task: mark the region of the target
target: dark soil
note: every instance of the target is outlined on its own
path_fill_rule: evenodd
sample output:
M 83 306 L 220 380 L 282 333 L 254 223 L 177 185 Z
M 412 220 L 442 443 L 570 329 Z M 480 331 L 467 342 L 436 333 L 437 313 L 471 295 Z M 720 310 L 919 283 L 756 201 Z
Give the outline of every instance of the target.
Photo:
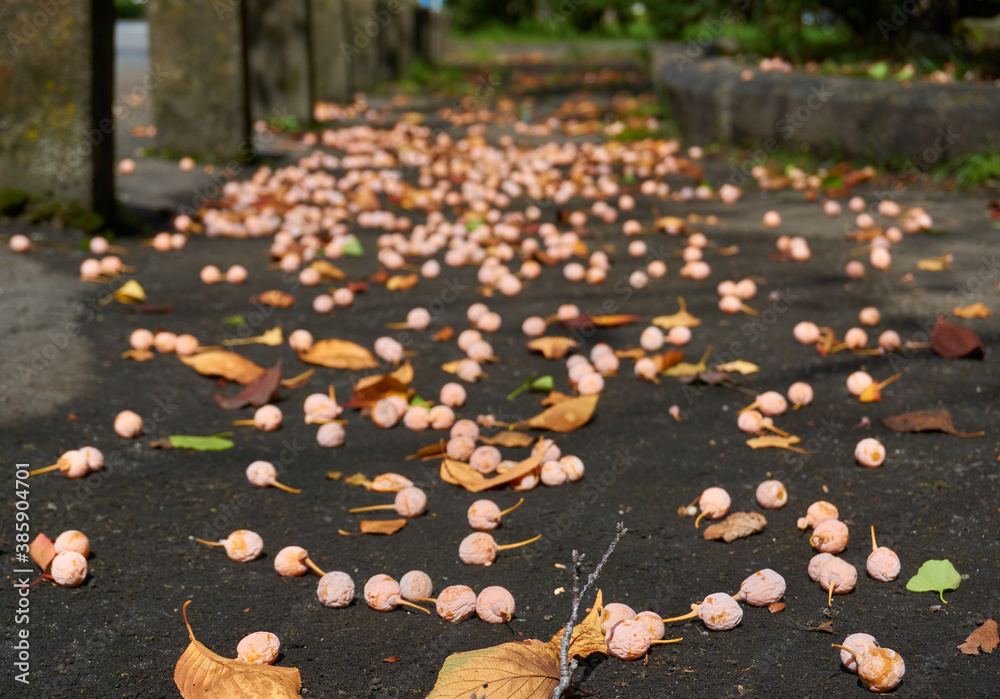
M 284 427 L 271 434 L 236 427 L 235 449 L 216 453 L 152 450 L 148 442 L 172 434 L 215 434 L 253 411 L 223 412 L 211 398 L 221 388 L 168 355 L 141 364 L 117 358 L 137 326 L 192 333 L 209 345 L 235 333 L 222 318 L 243 313 L 257 333 L 276 325 L 370 345 L 411 308 L 441 298 L 443 309 L 428 333 L 411 333 L 418 394 L 431 399 L 450 377 L 438 367 L 461 355 L 453 343 L 431 343 L 428 335 L 446 324 L 463 330 L 467 306 L 479 300 L 474 268 L 451 269 L 405 293 L 372 285 L 352 309 L 322 318 L 310 309 L 318 289 L 292 288 L 278 271 L 266 271 L 269 240 L 237 241 L 192 237 L 184 252 L 160 253 L 129 240 L 127 257 L 153 304 L 173 304 L 169 315 L 143 315 L 116 303 L 97 305 L 101 287 L 77 281 L 77 266 L 87 255 L 72 232 L 4 223 L 2 232 L 40 231 L 39 250 L 27 258 L 2 254 L 4 343 L 3 418 L 0 447 L 8 495 L 14 488 L 14 463 L 47 466 L 65 450 L 91 444 L 105 451 L 107 469 L 77 482 L 50 473 L 30 480 L 32 533 L 82 529 L 91 539 L 90 578 L 76 590 L 37 584 L 30 594 L 31 686 L 5 679 L 3 696 L 174 697 L 173 666 L 188 643 L 180 608 L 190 598 L 189 618 L 200 642 L 232 658 L 239 640 L 251 631 L 270 630 L 282 639 L 281 665 L 299 667 L 306 697 L 417 697 L 427 695 L 447 655 L 525 638 L 547 639 L 567 621 L 570 553 L 579 548 L 595 564 L 621 521 L 630 529 L 599 579 L 605 598 L 672 617 L 712 592 L 735 592 L 750 572 L 770 566 L 788 582 L 783 613 L 748 607 L 736 630 L 711 634 L 698 622 L 673 626 L 684 643 L 656 648 L 639 663 L 594 657 L 576 674 L 577 697 L 867 697 L 856 675 L 845 673 L 831 644 L 865 631 L 904 656 L 908 672 L 895 697 L 994 697 L 1000 695 L 1000 653 L 966 657 L 955 648 L 981 623 L 1000 614 L 1000 474 L 997 467 L 998 384 L 996 319 L 958 321 L 977 330 L 986 348 L 985 360 L 945 360 L 924 349 L 895 357 L 821 356 L 792 340 L 792 326 L 805 319 L 846 331 L 866 304 L 881 307 L 882 325 L 910 338 L 926 329 L 939 312 L 980 300 L 997 310 L 997 247 L 980 198 L 912 188 L 897 195 L 901 205 L 924 205 L 947 236 L 910 236 L 894 250 L 893 271 L 848 284 L 842 270 L 854 246 L 842 236 L 846 215 L 830 220 L 798 193 L 749 191 L 735 208 L 712 202 L 675 203 L 639 196 L 636 216 L 647 225 L 658 215 L 717 214 L 721 227 L 699 226 L 716 246 L 740 245 L 736 257 L 707 256 L 714 273 L 703 283 L 679 278 L 681 238 L 660 235 L 645 238 L 671 271 L 638 293 L 624 281 L 633 269 L 619 225 L 594 225 L 590 246 L 616 245 L 610 276 L 603 286 L 569 285 L 553 267 L 517 297 L 484 299 L 505 321 L 491 341 L 501 359 L 470 392 L 464 417 L 491 412 L 508 421 L 540 411 L 537 393 L 505 398 L 531 372 L 554 375 L 557 390 L 569 391 L 565 367 L 524 350 L 520 320 L 572 301 L 587 313 L 673 314 L 680 294 L 702 322 L 686 352 L 694 360 L 711 344 L 718 361 L 741 358 L 760 364 L 760 373 L 736 378 L 752 395 L 807 380 L 815 388 L 815 403 L 778 419 L 778 425 L 801 437 L 810 454 L 748 449 L 734 419 L 752 397 L 726 386 L 684 388 L 674 379 L 641 384 L 623 360 L 621 377 L 609 379 L 592 424 L 560 439 L 561 450 L 584 458 L 587 476 L 578 484 L 536 489 L 495 535 L 501 543 L 544 535 L 532 546 L 502 553 L 492 567 L 466 567 L 457 558 L 458 543 L 469 533 L 465 510 L 478 497 L 440 481 L 436 464 L 403 459 L 440 433 L 380 430 L 351 410 L 343 448 L 323 450 L 302 418 L 302 399 L 332 383 L 343 400 L 358 374 L 320 368 L 307 388 L 283 391 Z M 287 579 L 272 570 L 276 551 L 302 545 L 321 568 L 349 572 L 360 590 L 370 575 L 424 569 L 437 587 L 505 585 L 517 599 L 517 619 L 505 627 L 470 621 L 457 625 L 413 612 L 377 613 L 359 601 L 340 611 L 317 604 L 314 577 Z M 734 543 L 708 542 L 676 511 L 709 486 L 724 486 L 734 498 L 733 511 L 758 511 L 753 490 L 766 477 L 782 479 L 792 496 L 786 509 L 769 513 L 766 532 Z M 328 471 L 405 474 L 429 493 L 429 512 L 392 537 L 343 537 L 336 530 L 357 526 L 347 508 L 392 500 L 325 477 Z M 805 574 L 813 550 L 794 522 L 818 498 L 835 502 L 854 537 L 844 557 L 863 571 L 856 590 L 826 607 L 826 593 Z M 969 439 L 938 433 L 894 435 L 878 418 L 926 408 L 948 408 L 959 430 L 986 430 L 986 437 Z M 964 578 L 943 606 L 936 594 L 906 592 L 905 583 L 926 559 L 949 558 Z M 160 188 L 181 204 L 195 181 L 160 163 L 141 161 L 134 179 L 122 178 L 126 193 Z M 759 277 L 761 317 L 723 316 L 716 308 L 719 280 Z M 259 532 L 266 543 L 263 559 L 241 565 L 189 538 L 219 539 L 241 527 Z M 903 561 L 899 580 L 881 584 L 863 575 L 870 524 Z M 847 374 L 862 368 L 880 380 L 903 371 L 878 404 L 860 404 L 843 387 Z M 249 486 L 243 470 L 256 458 L 278 463 L 280 480 L 305 491 L 300 495 Z M 769 259 L 781 233 L 806 235 L 814 253 L 807 265 Z M 200 266 L 238 264 L 251 270 L 248 284 L 205 287 L 198 280 Z M 239 350 L 265 367 L 282 357 L 287 377 L 306 370 L 289 348 L 255 345 Z M 881 469 L 863 469 L 853 461 L 854 444 L 867 435 L 884 441 L 889 455 Z M 272 287 L 297 294 L 295 307 L 256 315 L 247 298 Z M 112 432 L 113 415 L 127 407 L 146 417 L 145 436 L 121 440 Z M 359 232 L 367 256 L 339 262 L 353 279 L 376 271 L 374 232 Z M 636 347 L 641 325 L 597 331 L 584 342 Z M 0 550 L 14 569 L 13 496 L 6 495 Z M 915 261 L 948 251 L 956 258 L 949 272 L 916 272 Z M 761 215 L 774 207 L 785 219 L 778 231 L 761 231 Z M 11 668 L 15 626 L 4 622 L 4 667 Z M 80 334 L 62 343 L 58 323 L 79 321 Z M 489 494 L 503 507 L 516 502 L 514 492 Z M 536 119 L 564 97 L 537 103 Z M 685 421 L 677 423 L 666 410 L 679 404 Z M 729 166 L 713 164 L 714 179 L 725 178 Z M 899 283 L 906 271 L 915 271 L 914 283 Z M 39 371 L 22 381 L 23 365 Z M 829 621 L 833 634 L 813 629 Z

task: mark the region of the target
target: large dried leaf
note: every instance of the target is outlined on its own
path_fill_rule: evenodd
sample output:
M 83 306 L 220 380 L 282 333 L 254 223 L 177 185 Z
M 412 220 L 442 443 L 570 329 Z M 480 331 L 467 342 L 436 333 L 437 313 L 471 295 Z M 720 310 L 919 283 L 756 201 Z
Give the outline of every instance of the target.
M 478 650 L 453 654 L 447 658 L 439 673 L 437 682 L 426 699 L 470 699 L 473 695 L 478 699 L 547 699 L 559 684 L 560 676 L 558 650 L 550 643 L 530 639 Z
M 703 534 L 704 540 L 722 540 L 727 543 L 763 531 L 767 524 L 766 518 L 758 512 L 737 512 L 729 515 L 722 521 L 707 527 Z
M 39 533 L 30 544 L 28 550 L 30 557 L 43 572 L 47 571 L 51 562 L 56 555 L 54 547 L 54 542 L 43 533 Z
M 574 626 L 571 637 L 568 657 L 587 657 L 594 653 L 608 654 L 605 634 L 601 630 L 601 625 L 604 609 L 602 591 L 598 590 L 593 606 L 585 619 Z M 558 653 L 562 639 L 566 633 L 564 628 L 554 635 L 550 641 L 555 647 Z
M 225 410 L 236 410 L 249 405 L 260 407 L 273 401 L 280 393 L 282 373 L 281 368 L 282 361 L 280 358 L 275 365 L 267 370 L 234 396 L 227 396 L 219 394 L 213 395 L 216 403 Z
M 155 356 L 154 352 L 148 349 L 134 349 L 134 348 L 121 353 L 121 358 L 133 360 L 137 362 L 144 362 L 153 359 Z
M 964 358 L 971 358 L 982 359 L 985 353 L 980 340 L 976 333 L 970 329 L 950 322 L 939 316 L 932 332 L 931 342 L 933 351 L 940 356 L 951 359 Z
M 570 338 L 555 336 L 547 336 L 534 339 L 525 344 L 530 349 L 542 353 L 546 359 L 561 359 L 568 353 L 570 349 L 574 349 L 579 346 L 578 342 Z
M 596 408 L 598 400 L 598 395 L 585 395 L 558 403 L 532 418 L 511 424 L 511 428 L 516 429 L 529 427 L 536 429 L 543 429 L 558 432 L 569 432 L 585 425 L 591 418 Z
M 188 356 L 178 356 L 181 361 L 196 370 L 200 374 L 208 376 L 218 376 L 243 385 L 247 385 L 263 374 L 265 369 L 251 361 L 231 351 L 225 350 L 211 350 Z
M 392 372 L 385 374 L 378 374 L 361 378 L 355 385 L 353 389 L 355 393 L 362 391 L 378 384 L 385 378 L 389 378 L 407 387 L 413 381 L 414 375 L 414 371 L 411 363 L 408 359 L 402 366 Z
M 952 417 L 949 410 L 927 410 L 919 411 L 887 417 L 881 420 L 884 426 L 896 432 L 907 433 L 929 431 L 940 431 L 961 437 L 980 437 L 986 434 L 982 430 L 970 433 L 960 432 L 954 427 Z
M 753 449 L 768 448 L 781 448 L 805 454 L 810 453 L 802 448 L 791 446 L 801 442 L 801 438 L 795 435 L 784 436 L 775 434 L 756 437 L 746 440 L 746 444 Z
M 978 655 L 981 650 L 986 653 L 991 653 L 1000 643 L 1000 634 L 998 634 L 998 625 L 996 621 L 992 619 L 988 619 L 984 624 L 970 634 L 966 640 L 957 647 L 963 654 L 970 655 Z
M 317 341 L 307 350 L 298 354 L 299 359 L 307 363 L 338 369 L 358 370 L 376 368 L 378 365 L 376 360 L 369 350 L 353 342 L 335 339 L 324 339 Z
M 420 278 L 418 274 L 414 273 L 407 275 L 395 275 L 388 278 L 385 283 L 386 290 L 408 290 L 414 288 L 418 283 Z
M 677 350 L 669 350 L 663 353 L 652 355 L 651 357 L 657 369 L 657 373 L 662 373 L 671 368 L 681 363 L 685 355 L 684 352 Z
M 470 492 L 481 492 L 513 481 L 537 469 L 540 465 L 542 454 L 536 454 L 522 461 L 516 466 L 502 474 L 491 478 L 487 478 L 466 463 L 446 458 L 442 462 L 440 469 L 440 476 L 445 482 L 463 487 Z
M 147 296 L 141 285 L 135 279 L 129 280 L 114 292 L 113 296 L 119 303 L 126 304 L 135 304 L 146 300 Z
M 407 520 L 404 518 L 389 520 L 362 520 L 359 526 L 362 534 L 392 535 L 399 531 L 406 526 Z
M 976 303 L 962 307 L 954 307 L 951 312 L 958 317 L 966 319 L 982 319 L 992 317 L 994 313 L 986 306 L 981 301 Z
M 496 446 L 510 448 L 517 448 L 530 446 L 535 441 L 534 437 L 526 433 L 517 431 L 501 431 L 492 436 L 480 435 L 479 440 L 484 445 Z
M 611 328 L 642 321 L 642 316 L 631 314 L 622 314 L 591 316 L 584 314 L 579 314 L 573 318 L 560 321 L 560 324 L 567 328 L 576 329 L 587 329 L 595 327 Z
M 678 314 L 658 316 L 652 319 L 652 324 L 667 330 L 674 327 L 695 327 L 701 325 L 701 320 L 690 314 L 686 308 L 686 303 L 683 297 L 678 297 L 678 301 L 680 308 Z
M 289 293 L 278 290 L 267 290 L 256 296 L 251 298 L 249 302 L 279 308 L 287 308 L 291 306 L 295 303 L 295 297 Z
M 673 377 L 695 376 L 707 372 L 707 361 L 713 346 L 709 345 L 699 362 L 695 364 L 688 362 L 679 362 L 667 368 L 661 373 L 666 376 Z
M 242 338 L 232 338 L 226 339 L 221 343 L 223 347 L 239 346 L 253 344 L 262 344 L 270 346 L 278 346 L 282 345 L 284 341 L 282 329 L 279 325 L 257 336 Z
M 183 606 L 184 620 L 189 634 L 190 644 L 178 661 L 175 668 L 174 681 L 184 699 L 244 699 L 251 697 L 274 699 L 293 699 L 301 697 L 301 681 L 298 668 L 280 667 L 225 658 L 213 652 L 196 640 L 186 616 L 186 608 L 192 602 L 188 599 Z
M 320 273 L 322 277 L 329 279 L 344 280 L 347 275 L 339 268 L 327 260 L 316 260 L 309 265 L 309 268 L 314 270 Z

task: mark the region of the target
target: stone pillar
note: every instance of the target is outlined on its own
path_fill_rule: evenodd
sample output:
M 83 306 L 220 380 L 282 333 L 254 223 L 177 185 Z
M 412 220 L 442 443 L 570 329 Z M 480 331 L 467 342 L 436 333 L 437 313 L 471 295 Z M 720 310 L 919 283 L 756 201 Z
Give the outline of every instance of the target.
M 346 0 L 310 0 L 309 16 L 313 100 L 341 102 L 349 100 L 351 93 L 348 77 L 348 65 L 344 47 L 353 40 L 348 31 Z
M 112 0 L 81 2 L 56 0 L 46 3 L 27 0 L 0 0 L 0 142 L 0 189 L 20 188 L 37 200 L 81 206 L 109 219 L 114 211 L 114 121 L 111 110 L 114 79 L 114 9 Z
M 276 118 L 295 117 L 301 124 L 311 120 L 309 37 L 307 29 L 307 0 L 243 0 L 249 88 L 250 119 L 269 121 Z
M 351 92 L 370 90 L 376 85 L 378 67 L 378 56 L 380 45 L 378 37 L 382 27 L 378 20 L 374 0 L 347 0 L 347 17 L 344 52 L 346 56 L 348 77 Z
M 440 12 L 434 12 L 427 8 L 417 8 L 414 20 L 414 38 L 415 56 L 433 65 L 441 64 L 443 61 L 449 29 L 448 16 Z
M 157 130 L 154 142 L 156 148 L 180 154 L 212 158 L 246 158 L 252 147 L 243 43 L 242 0 L 149 0 L 150 63 L 159 80 L 153 92 L 153 118 Z

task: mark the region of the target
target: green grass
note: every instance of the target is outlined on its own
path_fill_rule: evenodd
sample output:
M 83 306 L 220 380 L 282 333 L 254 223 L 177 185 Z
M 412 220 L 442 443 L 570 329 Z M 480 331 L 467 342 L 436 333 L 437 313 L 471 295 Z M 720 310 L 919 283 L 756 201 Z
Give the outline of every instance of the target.
M 991 142 L 989 150 L 983 153 L 972 153 L 958 156 L 941 166 L 935 174 L 935 179 L 939 181 L 953 177 L 957 185 L 964 188 L 969 188 L 981 186 L 994 182 L 1000 182 L 1000 156 Z
M 551 41 L 616 39 L 629 39 L 644 40 L 657 38 L 655 29 L 646 22 L 634 21 L 603 26 L 597 31 L 583 32 L 579 30 L 569 21 L 552 21 L 525 18 L 515 25 L 492 22 L 468 31 L 454 30 L 453 34 L 456 38 L 486 41 L 520 43 L 537 43 Z

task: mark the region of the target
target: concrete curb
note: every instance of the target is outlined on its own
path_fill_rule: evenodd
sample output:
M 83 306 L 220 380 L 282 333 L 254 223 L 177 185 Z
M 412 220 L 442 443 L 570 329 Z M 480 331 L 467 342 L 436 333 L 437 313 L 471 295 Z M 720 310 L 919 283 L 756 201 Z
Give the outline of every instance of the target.
M 937 162 L 988 149 L 991 139 L 1000 148 L 1000 90 L 990 84 L 963 84 L 941 85 L 914 81 L 908 88 L 896 82 L 847 77 L 767 73 L 754 69 L 754 79 L 744 82 L 739 75 L 746 68 L 725 57 L 691 59 L 682 44 L 663 43 L 651 45 L 653 82 L 659 94 L 666 99 L 681 130 L 694 143 L 730 142 L 761 150 L 767 154 L 783 149 L 810 150 L 824 154 L 840 153 L 849 157 L 862 157 L 879 162 L 891 159 L 907 159 L 915 170 L 926 170 Z

